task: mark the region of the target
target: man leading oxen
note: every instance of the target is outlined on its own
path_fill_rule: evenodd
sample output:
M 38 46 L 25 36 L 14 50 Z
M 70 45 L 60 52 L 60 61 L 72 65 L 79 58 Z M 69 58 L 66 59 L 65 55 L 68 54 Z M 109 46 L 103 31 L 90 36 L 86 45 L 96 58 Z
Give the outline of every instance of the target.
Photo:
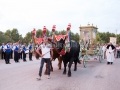
M 51 38 L 48 38 L 48 41 L 51 42 L 52 44 L 53 49 L 53 50 L 52 61 L 51 61 L 50 64 L 50 70 L 53 71 L 53 68 L 52 63 L 57 57 L 58 59 L 58 65 L 59 69 L 61 69 L 62 59 L 59 53 L 58 53 L 54 43 L 52 43 L 52 38 L 51 40 Z M 43 31 L 43 35 L 42 36 L 44 37 L 37 38 L 35 36 L 36 32 L 35 28 L 32 32 L 32 36 L 34 44 L 37 44 L 35 43 L 39 44 L 39 46 L 43 43 L 44 40 L 43 40 L 45 36 L 46 38 L 46 28 L 44 25 Z M 42 52 L 40 48 L 36 49 L 38 50 L 35 50 L 35 57 L 37 58 L 41 57 L 38 55 L 43 53 Z M 48 65 L 46 62 L 46 67 L 45 74 L 47 74 L 48 68 L 47 69 Z M 53 28 L 55 29 L 54 25 Z

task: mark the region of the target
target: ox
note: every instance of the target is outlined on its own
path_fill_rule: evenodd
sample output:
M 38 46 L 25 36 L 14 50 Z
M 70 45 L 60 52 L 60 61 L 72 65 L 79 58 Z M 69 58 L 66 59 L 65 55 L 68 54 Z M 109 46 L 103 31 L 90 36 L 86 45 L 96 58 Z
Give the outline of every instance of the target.
M 78 42 L 75 42 L 71 41 L 70 44 L 70 51 L 65 53 L 62 55 L 62 59 L 64 64 L 64 69 L 63 74 L 66 74 L 66 67 L 68 63 L 68 77 L 72 76 L 71 75 L 71 68 L 73 61 L 75 63 L 74 70 L 75 72 L 77 69 L 77 62 L 80 64 L 79 58 L 78 60 L 80 50 L 80 46 Z M 61 52 L 61 54 L 66 51 L 64 50 L 65 46 L 65 39 L 60 39 L 60 40 L 56 42 L 56 46 L 60 54 Z

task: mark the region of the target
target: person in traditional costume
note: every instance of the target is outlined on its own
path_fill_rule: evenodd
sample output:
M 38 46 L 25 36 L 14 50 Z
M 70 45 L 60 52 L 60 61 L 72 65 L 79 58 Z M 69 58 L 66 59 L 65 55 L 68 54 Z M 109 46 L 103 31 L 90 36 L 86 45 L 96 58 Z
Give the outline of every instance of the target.
M 107 64 L 113 64 L 113 62 L 115 58 L 114 54 L 115 46 L 110 42 L 107 46 L 106 57 L 107 55 Z

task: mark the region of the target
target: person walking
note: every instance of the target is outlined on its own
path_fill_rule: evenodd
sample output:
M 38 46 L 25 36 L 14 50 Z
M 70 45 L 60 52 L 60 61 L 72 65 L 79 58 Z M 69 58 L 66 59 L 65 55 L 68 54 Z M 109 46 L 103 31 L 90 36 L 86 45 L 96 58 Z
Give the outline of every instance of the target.
M 106 57 L 107 55 L 107 64 L 113 64 L 113 62 L 115 58 L 114 54 L 115 46 L 110 42 L 107 46 Z
M 51 43 L 48 41 L 47 36 L 44 40 L 42 45 L 40 45 L 40 47 L 35 51 L 41 56 L 41 60 L 39 72 L 39 78 L 38 76 L 37 80 L 41 80 L 42 72 L 42 71 L 45 61 L 48 65 L 47 69 L 48 67 L 47 78 L 50 79 L 50 62 L 52 59 L 53 52 Z M 43 50 L 42 51 L 42 54 L 39 53 L 39 49 Z

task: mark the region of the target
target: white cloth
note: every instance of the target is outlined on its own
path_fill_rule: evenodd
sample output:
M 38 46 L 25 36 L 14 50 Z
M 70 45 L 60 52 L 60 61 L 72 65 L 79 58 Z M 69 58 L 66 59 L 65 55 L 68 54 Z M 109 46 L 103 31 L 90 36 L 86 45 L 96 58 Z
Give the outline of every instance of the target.
M 111 45 L 108 50 L 107 48 L 106 54 L 108 63 L 109 62 L 113 62 L 115 60 L 114 53 L 114 48 L 113 51 Z
M 107 48 L 105 47 L 107 46 L 103 46 L 102 48 L 103 54 L 103 59 L 105 59 L 105 52 Z
M 41 46 L 40 44 L 41 51 L 42 49 L 42 54 L 46 54 L 41 58 L 50 58 L 50 49 L 52 48 L 51 44 L 45 44 L 47 45 L 42 44 Z

